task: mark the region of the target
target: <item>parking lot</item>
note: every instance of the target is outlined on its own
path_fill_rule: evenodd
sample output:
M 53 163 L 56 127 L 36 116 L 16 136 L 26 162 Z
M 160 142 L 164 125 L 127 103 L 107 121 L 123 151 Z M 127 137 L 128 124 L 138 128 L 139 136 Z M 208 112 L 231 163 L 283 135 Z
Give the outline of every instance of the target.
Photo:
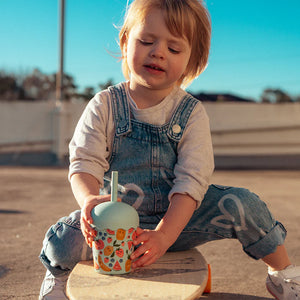
M 56 222 L 58 218 L 68 214 L 78 207 L 73 197 L 67 178 L 68 169 L 62 168 L 0 167 L 0 299 L 37 299 L 45 270 L 38 258 L 44 235 L 49 226 Z M 287 248 L 293 263 L 300 265 L 300 252 L 299 248 L 300 240 L 300 198 L 298 193 L 300 185 L 300 171 L 264 171 L 260 170 L 248 171 L 217 171 L 213 174 L 212 183 L 227 185 L 246 187 L 256 193 L 266 202 L 274 216 L 285 225 L 288 232 L 286 243 Z M 265 288 L 266 266 L 260 261 L 256 261 L 246 256 L 242 250 L 240 244 L 234 240 L 225 240 L 211 243 L 200 247 L 200 250 L 212 267 L 212 293 L 201 298 L 206 299 L 239 300 L 272 299 Z

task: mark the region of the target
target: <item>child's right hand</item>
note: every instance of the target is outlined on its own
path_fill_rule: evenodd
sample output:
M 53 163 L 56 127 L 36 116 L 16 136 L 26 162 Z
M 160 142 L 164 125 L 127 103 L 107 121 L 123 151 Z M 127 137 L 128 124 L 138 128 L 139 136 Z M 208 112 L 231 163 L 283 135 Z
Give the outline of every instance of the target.
M 110 201 L 111 197 L 110 195 L 91 195 L 87 197 L 86 197 L 83 205 L 81 211 L 81 218 L 80 222 L 81 228 L 82 233 L 88 245 L 92 248 L 92 243 L 97 234 L 97 233 L 98 232 L 89 225 L 93 223 L 93 220 L 91 216 L 91 212 L 94 207 L 101 203 L 105 202 Z

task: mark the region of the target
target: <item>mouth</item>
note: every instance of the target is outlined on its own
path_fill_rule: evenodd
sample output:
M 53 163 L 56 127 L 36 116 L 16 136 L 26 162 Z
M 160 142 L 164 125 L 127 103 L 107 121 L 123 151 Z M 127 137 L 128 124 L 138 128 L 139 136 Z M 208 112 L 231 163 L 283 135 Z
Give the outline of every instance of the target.
M 143 66 L 147 67 L 145 68 L 156 71 L 164 72 L 164 69 L 157 65 L 153 64 L 148 64 Z

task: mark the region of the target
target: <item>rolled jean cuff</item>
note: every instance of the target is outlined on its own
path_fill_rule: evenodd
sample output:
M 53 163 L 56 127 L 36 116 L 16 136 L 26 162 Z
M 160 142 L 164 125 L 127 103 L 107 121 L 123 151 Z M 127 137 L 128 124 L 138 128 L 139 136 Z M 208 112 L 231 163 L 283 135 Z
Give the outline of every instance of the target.
M 51 266 L 49 261 L 43 252 L 39 255 L 39 258 L 42 263 L 46 268 L 46 269 L 50 271 L 54 276 L 59 277 L 67 274 L 70 273 L 70 270 L 64 270 L 58 267 L 55 267 Z
M 269 233 L 260 240 L 259 241 L 244 248 L 244 251 L 251 257 L 257 260 L 263 258 L 268 255 L 275 252 L 278 246 L 283 244 L 285 240 L 287 232 L 283 225 L 279 222 L 276 222 L 276 224 Z

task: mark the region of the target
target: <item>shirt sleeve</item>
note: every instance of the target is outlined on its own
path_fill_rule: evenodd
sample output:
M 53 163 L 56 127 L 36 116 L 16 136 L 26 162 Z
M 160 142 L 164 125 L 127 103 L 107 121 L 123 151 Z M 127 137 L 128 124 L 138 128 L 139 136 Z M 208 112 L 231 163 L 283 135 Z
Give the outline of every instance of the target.
M 174 169 L 175 178 L 173 186 L 169 194 L 169 200 L 176 193 L 186 194 L 193 198 L 197 203 L 197 208 L 199 207 L 208 188 L 210 179 L 214 169 L 214 160 L 211 136 L 209 123 L 209 119 L 204 107 L 200 101 L 195 107 L 191 114 L 181 140 L 178 145 L 178 159 Z
M 91 174 L 99 181 L 101 188 L 103 185 L 103 179 L 104 173 L 109 169 L 108 158 L 110 154 L 109 149 L 108 129 L 112 127 L 108 124 L 113 122 L 110 119 L 110 115 L 109 96 L 107 92 L 101 92 L 94 97 L 87 105 L 77 125 L 73 136 L 69 145 L 70 160 L 69 175 L 69 181 L 74 173 L 80 173 L 82 172 Z

